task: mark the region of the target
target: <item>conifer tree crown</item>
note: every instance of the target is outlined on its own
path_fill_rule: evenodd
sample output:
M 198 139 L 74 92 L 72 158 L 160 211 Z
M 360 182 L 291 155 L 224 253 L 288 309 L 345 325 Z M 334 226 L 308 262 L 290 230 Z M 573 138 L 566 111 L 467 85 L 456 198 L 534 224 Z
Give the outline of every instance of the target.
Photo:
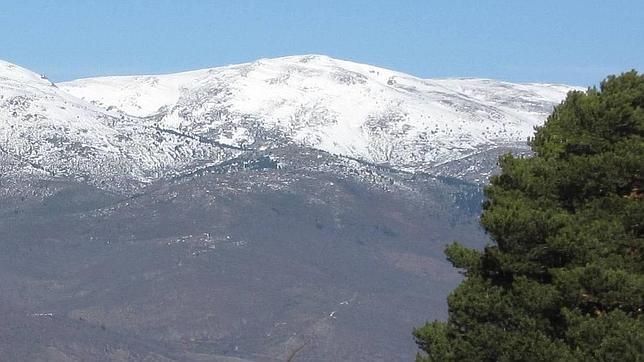
M 433 322 L 415 330 L 414 335 L 421 350 L 417 360 L 438 361 L 500 361 L 519 360 L 542 361 L 629 361 L 644 360 L 644 322 L 641 315 L 644 304 L 644 202 L 642 196 L 644 157 L 644 75 L 631 71 L 618 76 L 610 76 L 602 82 L 599 89 L 592 88 L 585 92 L 570 92 L 529 142 L 534 153 L 532 157 L 503 156 L 500 160 L 501 173 L 493 178 L 487 188 L 481 224 L 494 242 L 482 251 L 472 250 L 455 243 L 447 247 L 445 254 L 455 267 L 462 269 L 466 278 L 448 298 L 449 318 L 447 322 Z

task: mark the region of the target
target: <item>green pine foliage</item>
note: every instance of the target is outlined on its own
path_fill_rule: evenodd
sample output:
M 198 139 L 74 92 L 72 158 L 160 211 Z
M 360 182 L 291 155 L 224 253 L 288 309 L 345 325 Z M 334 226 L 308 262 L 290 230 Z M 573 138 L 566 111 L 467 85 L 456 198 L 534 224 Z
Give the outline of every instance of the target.
M 481 222 L 494 243 L 481 251 L 471 250 L 456 243 L 447 247 L 446 254 L 454 266 L 463 270 L 465 279 L 448 298 L 449 317 L 447 322 L 431 322 L 413 332 L 421 351 L 418 361 L 644 361 L 644 321 L 642 315 L 644 304 L 644 197 L 642 193 L 644 158 L 644 76 L 632 71 L 618 76 L 610 76 L 601 83 L 600 89 L 590 89 L 586 92 L 571 92 L 530 141 L 533 157 L 504 156 L 500 159 L 501 173 L 492 179 L 488 187 Z

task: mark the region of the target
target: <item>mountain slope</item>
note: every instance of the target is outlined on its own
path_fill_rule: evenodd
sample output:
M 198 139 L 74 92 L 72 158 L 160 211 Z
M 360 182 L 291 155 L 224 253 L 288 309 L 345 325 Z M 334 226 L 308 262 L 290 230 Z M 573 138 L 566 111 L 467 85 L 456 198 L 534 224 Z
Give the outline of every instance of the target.
M 109 109 L 118 109 L 129 115 L 141 117 L 164 128 L 177 130 L 239 147 L 291 142 L 336 154 L 413 171 L 428 171 L 435 165 L 459 159 L 491 148 L 524 141 L 572 87 L 546 84 L 517 84 L 481 79 L 450 79 L 428 80 L 376 67 L 314 55 L 261 60 L 251 63 L 166 75 L 111 77 L 83 79 L 60 84 L 61 88 L 78 97 Z
M 77 98 L 62 90 L 42 76 L 15 65 L 0 61 L 0 157 L 3 161 L 2 176 L 6 177 L 27 174 L 37 175 L 41 177 L 64 177 L 79 178 L 116 187 L 127 187 L 131 184 L 153 180 L 166 173 L 189 166 L 199 160 L 216 161 L 226 159 L 236 152 L 196 141 L 187 145 L 185 137 L 170 133 L 163 133 L 139 119 L 108 111 Z
M 37 199 L 29 193 L 12 203 L 0 198 L 0 311 L 13 314 L 11 318 L 0 318 L 0 354 L 8 361 L 52 359 L 32 357 L 52 351 L 76 358 L 58 360 L 140 360 L 149 355 L 160 355 L 174 361 L 225 361 L 221 356 L 259 361 L 285 361 L 297 353 L 296 361 L 392 361 L 413 359 L 416 349 L 409 330 L 427 319 L 443 318 L 446 314 L 445 296 L 458 283 L 459 275 L 442 256 L 443 242 L 455 239 L 476 247 L 485 237 L 476 223 L 476 212 L 467 210 L 467 204 L 478 204 L 479 194 L 473 185 L 451 184 L 426 176 L 382 170 L 353 161 L 343 163 L 325 152 L 297 148 L 281 150 L 275 157 L 289 159 L 286 168 L 220 169 L 150 184 L 135 196 L 124 196 L 74 182 L 48 182 L 49 196 Z M 453 202 L 470 192 L 473 201 Z M 132 358 L 118 358 L 118 350 Z M 379 175 L 386 182 L 374 182 Z M 190 357 L 199 353 L 204 359 Z

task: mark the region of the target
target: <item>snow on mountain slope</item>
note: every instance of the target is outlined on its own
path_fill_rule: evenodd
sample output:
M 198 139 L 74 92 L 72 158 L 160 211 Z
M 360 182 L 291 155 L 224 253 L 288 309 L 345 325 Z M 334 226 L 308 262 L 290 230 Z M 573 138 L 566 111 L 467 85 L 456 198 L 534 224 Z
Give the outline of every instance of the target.
M 230 151 L 203 144 L 186 145 L 183 137 L 162 133 L 152 127 L 144 125 L 136 119 L 105 110 L 75 97 L 63 91 L 44 77 L 8 62 L 0 61 L 0 158 L 10 165 L 1 169 L 0 177 L 12 174 L 34 174 L 91 179 L 95 182 L 118 186 L 128 182 L 148 181 L 166 172 L 193 163 L 195 159 L 215 160 L 224 158 Z
M 80 178 L 116 187 L 146 182 L 234 158 L 248 151 L 269 149 L 289 144 L 308 147 L 404 170 L 433 172 L 437 166 L 451 164 L 456 160 L 478 160 L 485 152 L 522 143 L 572 88 L 560 85 L 536 84 L 516 84 L 483 79 L 422 79 L 386 69 L 314 55 L 259 60 L 251 63 L 166 75 L 89 78 L 55 85 L 45 77 L 13 64 L 0 60 L 0 177 L 17 173 Z M 478 172 L 469 166 L 458 165 L 470 174 Z
M 259 60 L 251 63 L 167 75 L 111 77 L 83 79 L 60 84 L 61 88 L 78 97 L 109 109 L 115 108 L 134 116 L 146 117 L 162 127 L 209 138 L 235 146 L 256 145 L 279 138 L 332 153 L 411 170 L 427 170 L 436 165 L 459 159 L 483 150 L 525 140 L 573 87 L 544 84 L 518 84 L 482 79 L 422 79 L 405 74 L 376 67 L 314 55 Z

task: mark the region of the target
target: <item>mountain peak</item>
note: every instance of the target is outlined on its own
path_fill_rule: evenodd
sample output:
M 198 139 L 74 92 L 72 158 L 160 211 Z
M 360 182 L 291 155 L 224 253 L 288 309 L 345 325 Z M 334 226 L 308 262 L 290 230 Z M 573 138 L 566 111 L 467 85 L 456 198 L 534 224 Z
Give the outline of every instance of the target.
M 125 175 L 140 181 L 151 180 L 190 165 L 233 157 L 248 149 L 263 149 L 293 144 L 402 170 L 430 172 L 436 166 L 468 157 L 487 150 L 523 142 L 572 88 L 565 86 L 511 83 L 479 79 L 423 79 L 395 71 L 318 55 L 299 55 L 172 74 L 88 78 L 59 84 L 57 89 L 37 74 L 6 62 L 0 64 L 0 147 L 25 162 L 48 172 L 80 173 L 103 179 Z
M 61 84 L 62 88 L 72 94 L 108 108 L 115 108 L 134 116 L 155 118 L 156 122 L 164 127 L 183 130 L 237 146 L 259 141 L 254 130 L 261 128 L 287 136 L 287 140 L 332 153 L 353 157 L 376 163 L 389 163 L 409 169 L 425 169 L 432 165 L 463 157 L 482 147 L 525 140 L 571 88 L 563 86 L 515 84 L 490 80 L 464 79 L 423 79 L 406 74 L 368 65 L 335 59 L 321 55 L 296 55 L 222 67 L 165 75 L 85 79 Z

